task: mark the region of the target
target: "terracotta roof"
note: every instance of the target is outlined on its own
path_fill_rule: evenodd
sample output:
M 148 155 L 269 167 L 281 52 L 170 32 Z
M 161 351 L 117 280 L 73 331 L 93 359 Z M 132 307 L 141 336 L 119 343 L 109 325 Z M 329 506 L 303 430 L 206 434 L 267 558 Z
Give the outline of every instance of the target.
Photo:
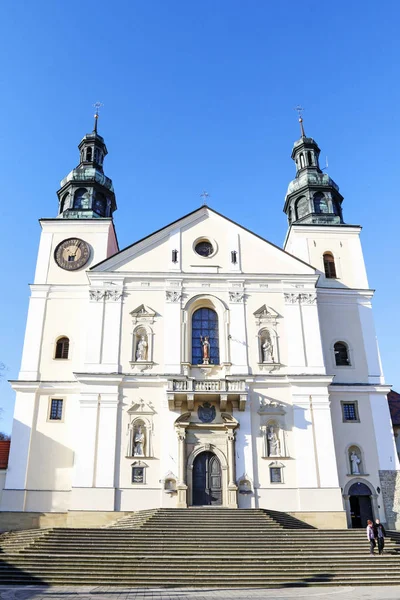
M 388 394 L 388 400 L 391 417 L 393 425 L 396 426 L 400 425 L 400 394 L 392 390 Z
M 7 469 L 8 463 L 9 454 L 10 446 L 10 441 L 0 441 L 0 469 Z

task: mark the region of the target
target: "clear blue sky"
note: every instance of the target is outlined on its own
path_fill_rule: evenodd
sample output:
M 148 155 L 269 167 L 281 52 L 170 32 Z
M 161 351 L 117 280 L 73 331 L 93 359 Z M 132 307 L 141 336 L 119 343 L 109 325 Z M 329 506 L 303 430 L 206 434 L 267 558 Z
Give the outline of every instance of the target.
M 114 219 L 122 248 L 199 206 L 201 190 L 210 192 L 210 206 L 281 246 L 288 226 L 282 210 L 286 187 L 295 174 L 290 155 L 293 142 L 299 135 L 294 106 L 300 102 L 305 108 L 305 132 L 316 139 L 329 162 L 329 171 L 345 198 L 343 206 L 346 223 L 364 225 L 362 239 L 371 287 L 378 289 L 374 301 L 376 323 L 387 381 L 400 389 L 398 300 L 400 296 L 398 235 L 399 175 L 397 144 L 399 137 L 399 1 L 317 1 L 162 0 L 120 1 L 4 0 L 0 6 L 0 140 L 1 192 L 0 212 L 2 271 L 0 358 L 8 367 L 0 387 L 0 404 L 5 408 L 0 429 L 10 432 L 14 397 L 5 379 L 18 376 L 29 293 L 28 285 L 33 279 L 40 230 L 37 218 L 56 216 L 58 183 L 78 162 L 77 145 L 84 133 L 92 129 L 93 102 L 104 102 L 99 127 L 109 149 L 104 172 L 114 180 L 118 206 Z

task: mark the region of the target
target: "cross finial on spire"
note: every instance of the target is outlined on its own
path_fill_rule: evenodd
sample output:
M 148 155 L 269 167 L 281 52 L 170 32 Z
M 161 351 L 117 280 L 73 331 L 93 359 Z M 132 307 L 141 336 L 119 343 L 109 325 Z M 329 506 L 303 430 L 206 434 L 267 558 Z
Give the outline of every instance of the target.
M 293 109 L 296 110 L 298 112 L 299 118 L 300 127 L 301 133 L 301 137 L 306 137 L 303 125 L 303 120 L 302 115 L 304 111 L 304 109 L 302 106 L 298 105 Z
M 203 197 L 203 206 L 207 206 L 207 202 L 210 195 L 205 191 L 204 190 L 200 196 L 202 199 Z
M 104 105 L 100 102 L 97 102 L 93 105 L 95 109 L 94 122 L 94 128 L 93 130 L 96 134 L 97 132 L 97 125 L 99 114 L 99 108 L 103 106 Z

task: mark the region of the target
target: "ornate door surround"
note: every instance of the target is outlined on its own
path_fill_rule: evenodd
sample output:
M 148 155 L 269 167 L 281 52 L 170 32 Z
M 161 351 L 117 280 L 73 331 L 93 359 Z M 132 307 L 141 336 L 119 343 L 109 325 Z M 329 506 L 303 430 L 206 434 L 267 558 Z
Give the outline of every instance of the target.
M 195 458 L 204 452 L 211 452 L 217 457 L 221 466 L 222 502 L 222 506 L 233 508 L 237 508 L 237 492 L 235 462 L 235 431 L 239 424 L 237 420 L 229 413 L 221 413 L 222 423 L 214 423 L 210 424 L 191 422 L 191 413 L 187 412 L 181 415 L 174 423 L 178 438 L 179 460 L 177 508 L 184 508 L 193 505 L 193 469 Z

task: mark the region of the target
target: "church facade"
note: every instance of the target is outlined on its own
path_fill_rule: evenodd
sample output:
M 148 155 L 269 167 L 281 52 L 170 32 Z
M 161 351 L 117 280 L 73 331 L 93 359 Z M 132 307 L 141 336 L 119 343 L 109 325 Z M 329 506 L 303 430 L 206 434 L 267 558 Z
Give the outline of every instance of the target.
M 321 527 L 360 526 L 372 515 L 394 527 L 399 465 L 386 396 L 390 388 L 384 382 L 374 327 L 369 286 L 360 241 L 360 227 L 344 224 L 341 195 L 335 182 L 319 168 L 319 145 L 302 130 L 292 152 L 297 174 L 289 186 L 284 207 L 289 226 L 283 250 L 205 205 L 120 251 L 112 221 L 116 203 L 112 182 L 102 171 L 107 148 L 97 129 L 97 117 L 94 130 L 80 141 L 80 163 L 61 183 L 57 218 L 43 218 L 37 265 L 30 301 L 20 375 L 12 384 L 16 397 L 9 465 L 1 501 L 2 511 L 40 512 L 97 511 L 130 511 L 160 507 L 222 506 L 236 508 L 260 507 L 289 512 Z

